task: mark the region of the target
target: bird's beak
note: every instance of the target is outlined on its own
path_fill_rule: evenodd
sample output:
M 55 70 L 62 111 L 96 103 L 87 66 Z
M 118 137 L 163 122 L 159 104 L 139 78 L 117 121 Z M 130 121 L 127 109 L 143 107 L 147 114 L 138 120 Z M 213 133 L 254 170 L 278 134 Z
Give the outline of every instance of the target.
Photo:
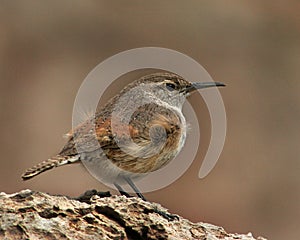
M 223 83 L 217 82 L 194 82 L 196 83 L 192 83 L 192 85 L 190 87 L 186 88 L 186 93 L 190 93 L 198 89 L 200 89 L 212 87 L 220 87 L 227 86 Z

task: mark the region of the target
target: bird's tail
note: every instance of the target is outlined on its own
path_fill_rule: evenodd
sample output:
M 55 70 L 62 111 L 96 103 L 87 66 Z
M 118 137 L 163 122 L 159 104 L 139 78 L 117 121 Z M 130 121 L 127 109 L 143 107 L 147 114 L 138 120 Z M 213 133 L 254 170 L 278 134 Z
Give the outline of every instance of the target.
M 81 160 L 79 160 L 79 155 L 69 156 L 65 156 L 57 155 L 57 156 L 50 158 L 26 170 L 22 177 L 23 180 L 27 180 L 45 171 L 52 169 L 52 168 L 62 166 L 68 164 L 77 163 Z

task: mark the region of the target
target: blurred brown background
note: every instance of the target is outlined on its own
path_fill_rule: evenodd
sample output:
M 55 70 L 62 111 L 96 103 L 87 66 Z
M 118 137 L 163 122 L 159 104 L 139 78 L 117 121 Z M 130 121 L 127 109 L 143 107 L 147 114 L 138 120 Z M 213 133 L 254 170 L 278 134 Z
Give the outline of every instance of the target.
M 127 1 L 103 1 L 0 1 L 0 121 L 1 145 L 0 190 L 11 193 L 26 188 L 57 194 L 76 196 L 88 189 L 109 190 L 92 178 L 83 167 L 70 166 L 46 173 L 28 182 L 22 182 L 20 176 L 24 169 L 54 154 L 61 148 L 65 141 L 61 136 L 71 128 L 71 117 L 74 98 L 80 85 L 87 74 L 99 63 L 108 57 L 121 51 L 137 47 L 152 46 L 170 48 L 189 55 L 203 65 L 216 81 L 225 82 L 228 86 L 221 90 L 227 113 L 228 127 L 226 143 L 218 164 L 210 174 L 202 180 L 196 177 L 207 146 L 205 138 L 197 159 L 182 177 L 170 186 L 159 191 L 145 194 L 149 200 L 158 202 L 169 209 L 193 221 L 204 221 L 223 226 L 230 232 L 252 232 L 255 236 L 262 235 L 272 239 L 298 239 L 300 234 L 300 176 L 300 138 L 300 44 L 300 5 L 298 1 L 241 1 L 237 0 L 225 1 Z M 203 120 L 201 128 L 209 125 L 209 121 Z M 206 109 L 200 99 L 199 108 Z M 192 101 L 197 102 L 197 96 Z

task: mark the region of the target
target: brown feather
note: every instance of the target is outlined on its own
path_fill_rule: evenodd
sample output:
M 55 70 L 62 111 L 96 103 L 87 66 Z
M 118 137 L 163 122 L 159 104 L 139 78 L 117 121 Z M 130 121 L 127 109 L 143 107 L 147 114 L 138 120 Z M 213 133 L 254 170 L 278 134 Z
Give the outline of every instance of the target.
M 53 168 L 56 167 L 68 164 L 76 163 L 80 163 L 79 158 L 78 156 L 64 156 L 58 155 L 54 157 L 53 157 L 42 162 L 38 164 L 31 168 L 27 169 L 25 173 L 22 175 L 22 179 L 25 180 L 27 180 L 43 172 Z

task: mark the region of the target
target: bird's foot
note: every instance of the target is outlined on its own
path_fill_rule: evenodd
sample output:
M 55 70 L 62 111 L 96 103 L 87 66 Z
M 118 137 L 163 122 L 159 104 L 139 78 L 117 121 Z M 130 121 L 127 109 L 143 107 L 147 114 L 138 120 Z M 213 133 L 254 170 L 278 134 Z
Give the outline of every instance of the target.
M 82 194 L 78 197 L 72 198 L 75 200 L 79 200 L 77 201 L 89 203 L 92 201 L 90 200 L 92 196 L 96 195 L 100 197 L 101 198 L 106 197 L 110 197 L 111 195 L 109 191 L 105 192 L 101 192 L 94 189 L 92 190 L 88 190 L 84 193 Z
M 169 221 L 179 220 L 179 216 L 174 214 L 171 214 L 165 211 L 160 210 L 156 207 L 154 207 L 154 212 L 158 214 Z
M 122 196 L 126 196 L 128 198 L 134 197 L 132 196 L 128 193 L 124 191 L 119 191 Z

